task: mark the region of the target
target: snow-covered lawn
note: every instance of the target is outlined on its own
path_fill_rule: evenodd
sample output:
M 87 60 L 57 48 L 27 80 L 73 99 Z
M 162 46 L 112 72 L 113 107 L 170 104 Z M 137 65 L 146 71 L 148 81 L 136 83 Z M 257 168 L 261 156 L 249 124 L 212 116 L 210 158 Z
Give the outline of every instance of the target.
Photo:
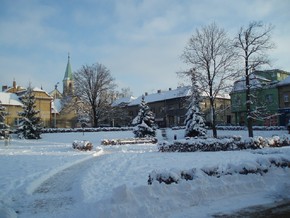
M 106 139 L 129 138 L 133 137 L 133 133 L 129 131 L 115 132 L 75 133 L 62 133 L 43 134 L 41 140 L 25 140 L 13 139 L 9 142 L 0 140 L 0 217 L 5 215 L 23 217 L 207 217 L 215 215 L 230 214 L 245 207 L 264 204 L 269 204 L 290 199 L 290 168 L 269 166 L 271 160 L 290 160 L 290 147 L 270 148 L 255 150 L 216 152 L 170 153 L 161 153 L 157 151 L 157 146 L 152 144 L 138 145 L 101 146 L 101 140 Z M 175 172 L 196 169 L 195 179 L 187 181 L 183 180 L 176 184 L 168 185 L 154 181 L 152 185 L 147 184 L 149 174 L 154 171 L 163 172 Z M 221 172 L 229 170 L 233 172 L 244 167 L 251 168 L 268 167 L 268 172 L 263 174 L 245 174 L 233 173 L 231 175 L 209 176 L 200 169 L 217 169 Z M 73 140 L 90 140 L 94 146 L 92 151 L 80 151 L 72 149 Z M 255 131 L 254 135 L 267 137 L 287 134 L 287 131 Z M 184 130 L 173 130 L 167 129 L 167 140 L 171 142 L 176 134 L 178 139 L 183 138 Z M 218 131 L 218 135 L 234 135 L 247 136 L 247 131 Z M 163 140 L 160 130 L 157 130 L 157 137 L 159 141 Z

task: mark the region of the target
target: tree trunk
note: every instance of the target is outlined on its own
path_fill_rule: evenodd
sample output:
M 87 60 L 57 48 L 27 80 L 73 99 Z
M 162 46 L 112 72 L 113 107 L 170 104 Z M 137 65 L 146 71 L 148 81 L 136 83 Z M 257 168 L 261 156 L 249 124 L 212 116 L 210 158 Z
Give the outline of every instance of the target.
M 95 107 L 92 108 L 93 114 L 93 120 L 92 118 L 93 122 L 93 127 L 96 127 L 94 128 L 98 127 L 98 121 L 97 116 L 97 112 Z
M 213 119 L 212 127 L 213 135 L 214 138 L 217 138 L 217 131 L 215 119 Z
M 246 109 L 247 119 L 248 135 L 249 137 L 253 137 L 253 129 L 252 124 L 253 126 L 253 121 L 251 115 L 251 101 L 250 80 L 249 69 L 248 60 L 247 57 L 245 61 L 246 71 Z M 247 56 L 247 51 L 246 53 L 246 58 Z
M 213 137 L 216 138 L 217 138 L 217 134 L 216 121 L 216 117 L 214 105 L 214 101 L 212 97 L 210 100 L 211 108 L 211 113 L 212 123 L 212 127 Z

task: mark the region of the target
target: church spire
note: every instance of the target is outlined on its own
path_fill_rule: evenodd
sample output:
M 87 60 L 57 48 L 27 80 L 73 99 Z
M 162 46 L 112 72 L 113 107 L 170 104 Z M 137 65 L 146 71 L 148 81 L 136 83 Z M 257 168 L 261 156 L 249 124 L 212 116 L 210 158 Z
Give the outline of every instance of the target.
M 68 60 L 66 68 L 64 77 L 63 82 L 63 95 L 65 96 L 74 94 L 73 93 L 73 77 L 70 61 L 70 55 L 68 52 Z
M 68 60 L 65 73 L 64 80 L 64 81 L 67 80 L 72 80 L 73 79 L 71 66 L 70 61 L 70 55 L 68 52 Z

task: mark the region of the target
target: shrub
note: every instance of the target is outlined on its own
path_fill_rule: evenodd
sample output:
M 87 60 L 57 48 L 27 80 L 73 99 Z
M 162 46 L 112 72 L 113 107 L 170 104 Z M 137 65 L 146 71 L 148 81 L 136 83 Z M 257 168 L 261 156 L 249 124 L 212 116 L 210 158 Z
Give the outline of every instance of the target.
M 190 138 L 181 140 L 177 140 L 170 143 L 166 141 L 160 142 L 158 145 L 158 150 L 161 152 L 184 152 L 207 151 L 224 151 L 233 150 L 254 149 L 258 149 L 266 147 L 277 147 L 288 146 L 290 143 L 289 137 L 285 136 L 280 138 L 279 136 L 275 136 L 271 138 L 264 138 L 260 136 L 252 138 L 248 138 L 242 139 L 241 137 L 233 136 L 234 137 L 212 138 Z
M 85 151 L 90 150 L 88 151 L 92 150 L 93 146 L 91 142 L 85 140 L 83 141 L 79 141 L 75 140 L 72 144 L 73 149 L 83 150 Z

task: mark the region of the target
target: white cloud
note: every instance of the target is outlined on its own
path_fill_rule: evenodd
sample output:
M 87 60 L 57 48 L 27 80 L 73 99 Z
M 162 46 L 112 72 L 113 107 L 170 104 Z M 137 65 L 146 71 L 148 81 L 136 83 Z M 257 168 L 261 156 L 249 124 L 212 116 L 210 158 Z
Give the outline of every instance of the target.
M 51 35 L 55 35 L 58 31 L 49 27 L 45 25 L 45 21 L 56 14 L 53 8 L 43 5 L 38 5 L 36 1 L 33 1 L 33 3 L 27 4 L 27 1 L 17 1 L 17 3 L 13 2 L 10 2 L 10 6 L 8 12 L 7 10 L 8 16 L 6 19 L 1 19 L 0 23 L 1 33 L 0 38 L 0 42 L 6 45 L 10 45 L 17 46 L 26 47 L 37 44 L 38 40 L 42 42 L 49 38 Z
M 24 81 L 31 77 L 38 83 L 43 79 L 48 87 L 52 87 L 58 81 L 62 80 L 65 68 L 67 51 L 71 53 L 73 70 L 77 70 L 84 64 L 92 64 L 96 62 L 100 62 L 106 65 L 119 82 L 125 87 L 130 86 L 136 96 L 137 95 L 152 90 L 172 88 L 176 87 L 180 81 L 176 76 L 175 72 L 189 68 L 179 58 L 188 40 L 196 28 L 206 25 L 214 21 L 220 26 L 225 28 L 233 36 L 241 26 L 247 26 L 250 20 L 260 20 L 273 23 L 276 27 L 274 31 L 273 38 L 277 45 L 277 49 L 270 53 L 277 60 L 274 66 L 290 71 L 288 58 L 289 54 L 290 17 L 288 10 L 290 6 L 290 1 L 284 0 L 277 1 L 271 0 L 247 0 L 243 1 L 221 0 L 190 1 L 176 0 L 150 0 L 94 1 L 88 0 L 80 2 L 73 1 L 68 4 L 58 1 L 50 1 L 45 3 L 34 0 L 30 1 L 16 0 L 18 2 L 6 1 L 5 16 L 0 14 L 0 47 L 6 49 L 0 49 L 1 78 L 11 81 L 12 74 Z M 49 73 L 49 79 L 41 75 L 45 72 Z M 22 76 L 25 71 L 26 76 Z

